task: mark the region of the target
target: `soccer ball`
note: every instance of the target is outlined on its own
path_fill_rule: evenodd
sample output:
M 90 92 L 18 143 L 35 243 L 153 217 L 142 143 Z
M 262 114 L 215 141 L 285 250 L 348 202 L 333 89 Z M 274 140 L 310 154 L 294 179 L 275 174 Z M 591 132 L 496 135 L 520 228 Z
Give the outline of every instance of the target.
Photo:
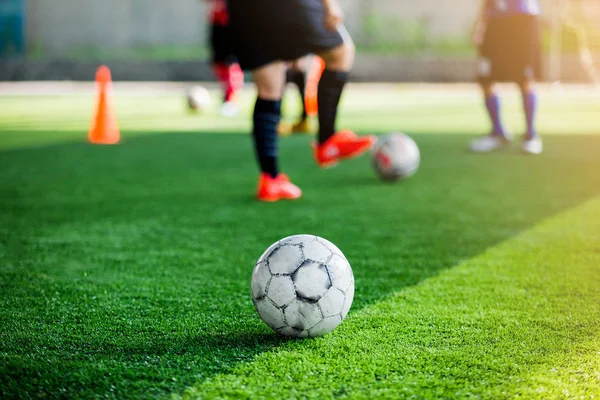
M 268 248 L 258 260 L 252 274 L 251 286 L 253 303 L 259 315 L 266 324 L 278 333 L 284 336 L 301 338 L 322 336 L 332 331 L 343 321 L 350 309 L 354 295 L 354 278 L 350 264 L 342 253 L 334 244 L 320 237 L 309 235 L 296 235 L 278 241 Z
M 382 179 L 392 181 L 404 179 L 413 176 L 416 172 L 420 163 L 420 153 L 417 145 L 411 137 L 401 133 L 392 133 L 379 138 L 373 150 L 373 164 L 375 169 Z
M 188 90 L 187 95 L 187 104 L 189 109 L 193 111 L 197 111 L 204 112 L 210 106 L 212 102 L 210 94 L 207 89 L 201 86 L 194 86 Z

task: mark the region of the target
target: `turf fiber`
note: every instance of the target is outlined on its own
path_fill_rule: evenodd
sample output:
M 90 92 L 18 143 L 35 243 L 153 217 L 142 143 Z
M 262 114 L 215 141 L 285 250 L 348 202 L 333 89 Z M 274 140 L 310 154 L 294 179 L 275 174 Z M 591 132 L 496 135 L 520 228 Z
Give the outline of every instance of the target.
M 515 148 L 489 156 L 472 156 L 463 151 L 468 140 L 487 127 L 476 92 L 390 88 L 365 89 L 357 87 L 346 98 L 342 124 L 377 133 L 400 128 L 415 137 L 424 158 L 417 177 L 395 186 L 377 181 L 367 158 L 350 161 L 333 170 L 319 171 L 311 161 L 308 136 L 282 139 L 282 165 L 306 194 L 296 203 L 260 204 L 254 201 L 256 169 L 248 136 L 246 116 L 224 121 L 211 111 L 205 116 L 185 115 L 179 96 L 118 96 L 116 101 L 124 142 L 115 147 L 91 146 L 83 143 L 92 102 L 88 97 L 0 97 L 0 346 L 0 392 L 3 398 L 24 397 L 149 398 L 183 394 L 207 398 L 217 394 L 238 397 L 366 397 L 370 390 L 383 396 L 508 398 L 514 394 L 541 398 L 600 393 L 597 361 L 598 337 L 598 248 L 597 201 L 515 238 L 511 238 L 551 217 L 600 195 L 600 136 L 595 136 L 600 100 L 546 95 L 540 120 L 547 150 L 542 157 L 522 157 Z M 296 233 L 314 233 L 335 242 L 349 259 L 355 272 L 357 292 L 349 320 L 330 336 L 315 341 L 287 341 L 276 336 L 257 318 L 249 298 L 249 277 L 255 260 L 274 240 Z M 511 126 L 521 126 L 517 98 L 509 96 L 505 109 Z M 307 371 L 300 381 L 294 371 Z
M 325 338 L 290 342 L 276 350 L 262 354 L 251 363 L 238 366 L 230 375 L 221 375 L 185 392 L 184 398 L 355 398 L 366 399 L 429 398 L 593 398 L 600 393 L 600 292 L 599 288 L 600 240 L 600 196 L 584 206 L 546 222 L 529 231 L 414 287 L 403 289 L 389 299 L 357 312 L 339 329 Z

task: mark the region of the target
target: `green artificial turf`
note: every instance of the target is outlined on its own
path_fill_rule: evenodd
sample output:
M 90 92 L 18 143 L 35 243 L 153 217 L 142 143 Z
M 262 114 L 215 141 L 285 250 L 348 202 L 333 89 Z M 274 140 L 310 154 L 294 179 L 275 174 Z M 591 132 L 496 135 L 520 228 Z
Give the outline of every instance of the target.
M 340 111 L 340 126 L 351 127 L 359 132 L 376 133 L 401 130 L 411 133 L 458 134 L 481 134 L 489 130 L 489 123 L 483 107 L 479 91 L 475 86 L 447 85 L 353 84 L 346 90 Z M 121 86 L 116 82 L 113 92 L 114 106 L 124 141 L 135 136 L 154 133 L 177 132 L 232 133 L 249 132 L 254 92 L 247 89 L 241 96 L 242 112 L 234 118 L 224 120 L 218 112 L 220 93 L 212 91 L 213 105 L 203 114 L 187 113 L 185 93 L 164 93 L 142 83 L 137 91 Z M 15 148 L 37 146 L 68 141 L 85 142 L 94 106 L 94 90 L 91 84 L 88 93 L 78 90 L 75 95 L 11 96 L 0 96 L 0 148 Z M 597 134 L 599 129 L 600 95 L 596 92 L 576 87 L 544 87 L 540 89 L 538 126 L 544 135 Z M 507 127 L 518 136 L 525 131 L 525 126 L 520 97 L 514 86 L 502 87 L 502 114 Z M 290 85 L 284 105 L 284 118 L 291 122 L 298 114 L 298 92 Z
M 306 197 L 295 203 L 260 204 L 254 201 L 256 169 L 249 136 L 234 134 L 248 129 L 246 116 L 224 121 L 215 115 L 195 116 L 185 115 L 180 97 L 117 96 L 116 103 L 124 140 L 120 146 L 92 146 L 84 143 L 92 100 L 79 97 L 0 97 L 0 253 L 0 397 L 84 397 L 143 398 L 179 394 L 192 385 L 200 390 L 224 390 L 231 379 L 220 374 L 249 371 L 271 357 L 311 354 L 326 345 L 325 357 L 340 357 L 339 348 L 330 347 L 344 341 L 342 355 L 355 355 L 351 344 L 362 337 L 366 346 L 375 326 L 367 324 L 363 333 L 356 333 L 361 319 L 411 321 L 422 340 L 487 340 L 495 334 L 507 349 L 506 331 L 493 322 L 507 318 L 523 327 L 523 335 L 539 325 L 524 306 L 522 316 L 507 313 L 523 304 L 515 294 L 506 315 L 501 296 L 496 303 L 488 286 L 465 282 L 465 292 L 484 299 L 492 319 L 465 303 L 464 316 L 480 330 L 466 331 L 452 319 L 436 326 L 435 314 L 449 315 L 453 298 L 439 300 L 422 291 L 434 282 L 448 283 L 437 291 L 456 295 L 452 273 L 436 275 L 457 265 L 484 281 L 477 261 L 466 261 L 555 214 L 578 205 L 600 193 L 600 136 L 593 135 L 599 100 L 552 97 L 543 103 L 542 132 L 556 133 L 568 125 L 565 135 L 548 134 L 544 156 L 523 158 L 515 148 L 489 156 L 473 156 L 464 151 L 466 142 L 487 126 L 476 94 L 446 91 L 438 94 L 397 87 L 348 93 L 342 124 L 377 133 L 400 128 L 413 135 L 422 150 L 422 164 L 417 177 L 395 186 L 377 181 L 366 156 L 325 172 L 313 166 L 308 137 L 287 138 L 281 142 L 282 166 L 303 189 Z M 256 258 L 275 240 L 296 233 L 313 233 L 329 239 L 343 250 L 355 270 L 357 293 L 349 323 L 322 341 L 289 342 L 276 336 L 256 317 L 249 296 L 249 277 Z M 544 365 L 536 343 L 520 341 L 522 352 L 532 351 L 512 374 L 501 366 L 488 386 L 487 364 L 472 362 L 462 388 L 476 392 L 487 386 L 512 388 L 513 378 L 529 367 L 542 383 L 559 376 L 535 366 Z M 597 310 L 597 298 L 581 299 L 582 308 L 572 312 L 574 325 L 562 325 L 548 335 L 547 352 L 588 351 L 583 340 L 563 341 L 564 334 L 582 337 L 598 326 L 582 322 Z M 473 354 L 487 355 L 486 347 L 458 347 L 447 367 L 462 365 Z M 514 281 L 526 286 L 540 266 L 516 263 Z M 590 283 L 597 277 L 585 262 L 573 265 L 573 282 Z M 505 106 L 511 126 L 522 126 L 514 96 Z M 405 359 L 415 383 L 429 366 Z M 388 370 L 374 390 L 398 389 Z M 549 256 L 549 271 L 555 271 L 570 251 Z M 540 302 L 537 311 L 557 316 L 554 303 Z M 449 391 L 444 382 L 431 379 L 420 395 L 435 387 Z M 397 332 L 401 343 L 407 326 L 392 323 L 388 332 Z M 509 244 L 487 253 L 495 261 L 501 251 L 513 254 Z M 574 235 L 566 234 L 565 245 L 579 251 Z M 404 314 L 395 307 L 404 300 L 414 305 Z M 294 366 L 271 364 L 273 375 Z M 361 364 L 347 363 L 345 371 L 361 370 Z M 481 377 L 479 385 L 467 386 L 468 378 Z M 356 388 L 362 378 L 348 384 L 348 395 Z M 332 382 L 331 390 L 344 390 L 339 382 Z M 569 299 L 580 292 L 564 290 Z M 580 365 L 565 358 L 564 366 Z M 244 109 L 251 109 L 248 92 Z M 539 286 L 541 299 L 547 287 Z M 557 310 L 571 311 L 559 303 Z
M 273 351 L 258 356 L 253 362 L 239 366 L 231 374 L 217 376 L 185 392 L 184 398 L 308 398 L 317 399 L 340 398 L 380 399 L 415 398 L 464 398 L 593 399 L 600 394 L 600 217 L 600 196 L 584 206 L 554 218 L 519 236 L 414 287 L 402 289 L 389 299 L 356 312 L 335 332 L 323 338 L 290 342 Z

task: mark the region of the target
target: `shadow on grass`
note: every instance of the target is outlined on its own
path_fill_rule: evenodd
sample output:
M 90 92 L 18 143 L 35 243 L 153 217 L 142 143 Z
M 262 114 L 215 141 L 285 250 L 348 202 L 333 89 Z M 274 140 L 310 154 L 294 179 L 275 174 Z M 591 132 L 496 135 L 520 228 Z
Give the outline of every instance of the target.
M 396 184 L 378 182 L 366 157 L 323 172 L 313 165 L 307 136 L 282 140 L 282 166 L 306 192 L 302 201 L 261 204 L 252 200 L 257 173 L 250 138 L 245 135 L 163 134 L 128 138 L 122 145 L 109 147 L 73 143 L 0 152 L 0 273 L 2 341 L 0 345 L 0 388 L 5 398 L 30 396 L 135 398 L 158 396 L 179 390 L 275 348 L 286 341 L 273 334 L 256 317 L 249 297 L 249 276 L 255 259 L 274 241 L 289 234 L 313 233 L 330 239 L 342 249 L 354 267 L 357 289 L 353 312 L 408 286 L 414 285 L 517 234 L 545 218 L 576 205 L 600 193 L 600 136 L 547 137 L 545 154 L 540 157 L 520 157 L 517 147 L 485 157 L 465 155 L 464 148 L 469 136 L 414 134 L 422 153 L 422 165 L 415 178 Z

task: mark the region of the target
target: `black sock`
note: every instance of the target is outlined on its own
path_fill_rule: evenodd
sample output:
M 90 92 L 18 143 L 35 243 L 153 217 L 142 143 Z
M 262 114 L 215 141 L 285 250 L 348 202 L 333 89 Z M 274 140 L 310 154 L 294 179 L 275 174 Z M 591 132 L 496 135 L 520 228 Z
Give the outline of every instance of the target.
M 306 88 L 305 75 L 303 72 L 290 69 L 288 73 L 288 81 L 294 83 L 297 87 L 299 91 L 301 97 L 302 105 L 302 112 L 301 119 L 303 120 L 307 118 L 307 114 L 305 104 L 305 90 Z
M 277 126 L 279 122 L 281 109 L 281 101 L 264 100 L 258 97 L 255 104 L 253 119 L 253 135 L 255 144 L 255 148 L 261 171 L 268 174 L 275 179 L 279 173 L 277 164 L 278 142 Z
M 319 143 L 323 144 L 328 139 L 335 133 L 335 125 L 337 114 L 337 109 L 344 86 L 348 79 L 348 73 L 333 71 L 325 69 L 319 82 L 318 89 L 318 105 L 319 127 Z

